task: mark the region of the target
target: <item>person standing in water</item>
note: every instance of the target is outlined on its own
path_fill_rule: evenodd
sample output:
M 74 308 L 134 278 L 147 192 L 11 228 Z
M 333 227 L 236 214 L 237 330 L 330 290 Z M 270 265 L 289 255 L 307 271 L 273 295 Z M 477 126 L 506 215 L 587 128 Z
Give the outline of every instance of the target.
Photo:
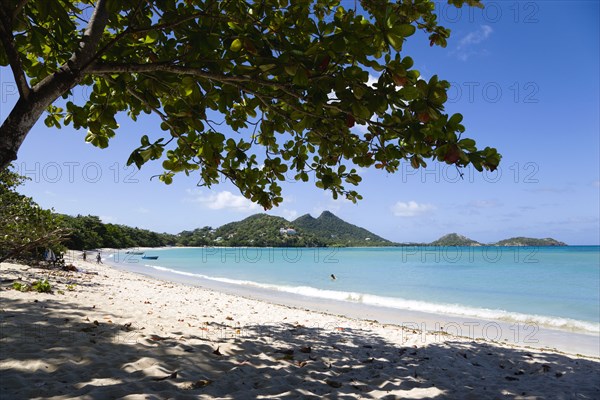
M 102 264 L 102 258 L 100 252 L 98 252 L 96 259 L 98 264 Z

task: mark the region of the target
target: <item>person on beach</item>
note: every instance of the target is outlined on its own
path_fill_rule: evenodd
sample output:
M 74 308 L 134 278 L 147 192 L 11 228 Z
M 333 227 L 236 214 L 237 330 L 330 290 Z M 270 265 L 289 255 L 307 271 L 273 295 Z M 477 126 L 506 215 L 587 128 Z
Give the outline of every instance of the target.
M 98 264 L 102 264 L 102 258 L 100 252 L 98 252 L 96 259 Z
M 87 255 L 86 251 L 83 251 L 83 256 L 82 254 L 83 260 L 84 261 L 86 261 Z
M 330 275 L 330 276 L 332 280 L 336 280 L 337 279 L 335 275 L 333 274 Z

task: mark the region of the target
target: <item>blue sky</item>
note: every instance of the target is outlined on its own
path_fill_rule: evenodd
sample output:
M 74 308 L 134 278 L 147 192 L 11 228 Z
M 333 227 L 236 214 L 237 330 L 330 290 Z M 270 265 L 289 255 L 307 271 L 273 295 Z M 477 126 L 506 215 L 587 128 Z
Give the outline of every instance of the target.
M 447 48 L 430 48 L 426 38 L 416 35 L 407 42 L 404 51 L 414 59 L 416 68 L 427 78 L 435 74 L 451 82 L 447 112 L 462 112 L 468 136 L 477 140 L 478 146 L 495 146 L 504 157 L 499 173 L 481 174 L 467 168 L 464 180 L 457 179 L 454 167 L 431 163 L 427 169 L 414 171 L 407 164 L 394 176 L 372 169 L 360 171 L 364 179 L 358 189 L 365 198 L 357 204 L 332 200 L 330 195 L 307 183 L 289 182 L 283 184 L 284 204 L 269 213 L 292 219 L 308 212 L 314 216 L 327 209 L 344 219 L 394 241 L 431 241 L 446 233 L 457 232 L 486 243 L 513 236 L 553 237 L 571 244 L 599 244 L 600 240 L 599 3 L 595 1 L 489 1 L 485 10 L 454 9 L 442 3 L 438 3 L 441 23 L 453 31 Z M 158 164 L 144 166 L 141 171 L 124 166 L 129 154 L 139 141 L 141 135 L 159 132 L 157 121 L 151 117 L 134 124 L 123 115 L 118 118 L 121 127 L 108 149 L 101 150 L 85 143 L 85 131 L 49 129 L 40 120 L 23 144 L 16 164 L 19 171 L 33 179 L 20 190 L 33 197 L 41 205 L 63 213 L 99 215 L 106 222 L 113 222 L 173 233 L 206 225 L 217 226 L 263 210 L 245 199 L 227 182 L 209 189 L 196 187 L 197 179 L 180 175 L 170 187 L 150 178 L 161 170 Z M 17 96 L 9 69 L 1 68 L 2 93 L 0 119 L 4 120 Z M 75 88 L 74 96 L 85 97 L 87 88 Z

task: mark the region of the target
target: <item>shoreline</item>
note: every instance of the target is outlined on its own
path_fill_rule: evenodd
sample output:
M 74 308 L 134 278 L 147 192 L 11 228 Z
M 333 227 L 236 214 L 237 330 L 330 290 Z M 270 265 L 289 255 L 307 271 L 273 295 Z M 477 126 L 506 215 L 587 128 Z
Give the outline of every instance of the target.
M 108 260 L 107 264 L 116 269 L 167 282 L 171 282 L 188 286 L 205 288 L 216 291 L 253 300 L 341 317 L 369 321 L 442 335 L 446 334 L 472 340 L 482 340 L 519 346 L 525 348 L 541 349 L 561 352 L 574 355 L 578 354 L 586 356 L 600 358 L 600 336 L 592 332 L 579 332 L 563 329 L 554 329 L 521 322 L 499 320 L 394 308 L 332 299 L 326 299 L 286 292 L 281 292 L 264 288 L 248 286 L 189 276 L 135 264 L 114 263 Z
M 600 396 L 600 386 L 592 377 L 600 374 L 600 361 L 596 358 L 575 356 L 553 351 L 453 336 L 447 333 L 421 332 L 416 329 L 338 315 L 306 310 L 304 306 L 279 305 L 201 287 L 185 285 L 116 269 L 107 264 L 99 265 L 79 259 L 72 261 L 80 272 L 54 271 L 13 264 L 0 264 L 0 309 L 0 390 L 14 399 L 43 397 L 64 398 L 141 398 L 152 394 L 156 398 L 238 398 L 242 397 L 287 398 L 374 398 L 391 397 L 426 398 L 571 397 L 575 394 L 592 398 Z M 18 279 L 28 282 L 48 276 L 55 294 L 15 291 L 5 279 Z

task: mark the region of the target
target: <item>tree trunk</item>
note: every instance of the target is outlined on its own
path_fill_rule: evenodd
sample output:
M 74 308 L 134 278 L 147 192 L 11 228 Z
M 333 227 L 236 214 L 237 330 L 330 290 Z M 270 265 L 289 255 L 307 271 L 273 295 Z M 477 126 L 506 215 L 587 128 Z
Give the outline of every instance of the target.
M 17 159 L 17 153 L 25 138 L 47 108 L 60 96 L 67 92 L 74 86 L 80 82 L 82 74 L 79 72 L 75 72 L 65 65 L 55 73 L 47 77 L 39 83 L 26 99 L 21 96 L 0 128 L 0 170 L 4 169 L 13 161 Z
M 17 159 L 17 152 L 29 132 L 38 120 L 48 105 L 44 102 L 20 98 L 0 128 L 0 170 L 6 168 L 9 163 Z

